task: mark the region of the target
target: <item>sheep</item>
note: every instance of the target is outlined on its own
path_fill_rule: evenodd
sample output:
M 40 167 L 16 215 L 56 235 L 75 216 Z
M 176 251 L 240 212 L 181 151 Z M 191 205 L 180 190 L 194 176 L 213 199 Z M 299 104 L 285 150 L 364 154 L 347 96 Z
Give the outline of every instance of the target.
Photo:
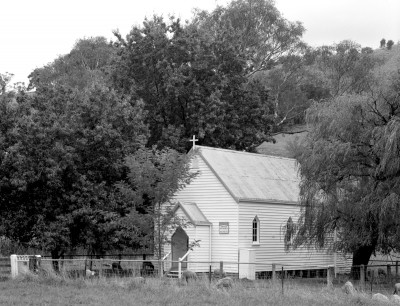
M 111 264 L 113 273 L 116 274 L 120 274 L 124 271 L 123 270 L 121 266 L 120 261 L 118 262 L 114 262 Z
M 392 299 L 391 299 L 393 303 L 398 304 L 400 304 L 400 296 L 396 294 L 395 293 L 392 297 Z
M 223 278 L 227 275 L 226 274 L 223 270 L 221 271 L 220 269 L 216 269 L 215 271 L 214 269 L 214 275 L 215 277 L 219 277 Z
M 400 283 L 397 283 L 394 285 L 395 289 L 393 294 L 399 294 L 400 292 Z
M 188 270 L 186 270 L 182 272 L 182 279 L 184 279 L 188 284 L 189 280 L 197 280 L 197 274 L 195 272 Z
M 382 302 L 389 302 L 389 298 L 384 295 L 380 293 L 377 293 L 372 296 L 372 300 Z
M 232 288 L 233 281 L 230 277 L 226 277 L 221 279 L 217 282 L 216 286 L 218 289 L 222 289 L 226 288 L 227 289 Z
M 91 269 L 86 269 L 85 272 L 86 277 L 91 277 L 95 276 L 96 273 L 95 272 L 90 270 Z
M 355 292 L 355 290 L 353 284 L 349 281 L 347 281 L 342 288 L 343 291 L 347 294 L 353 295 Z
M 148 275 L 153 275 L 154 273 L 154 265 L 149 261 L 143 261 L 142 268 L 140 272 L 141 274 L 141 276 Z

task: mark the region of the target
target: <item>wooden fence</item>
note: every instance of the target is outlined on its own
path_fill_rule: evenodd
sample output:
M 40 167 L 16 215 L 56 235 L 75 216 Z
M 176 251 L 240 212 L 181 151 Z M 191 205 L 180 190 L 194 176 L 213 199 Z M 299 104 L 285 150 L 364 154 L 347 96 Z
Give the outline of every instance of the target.
M 0 278 L 2 278 L 9 277 L 11 274 L 11 266 L 10 257 L 0 257 Z

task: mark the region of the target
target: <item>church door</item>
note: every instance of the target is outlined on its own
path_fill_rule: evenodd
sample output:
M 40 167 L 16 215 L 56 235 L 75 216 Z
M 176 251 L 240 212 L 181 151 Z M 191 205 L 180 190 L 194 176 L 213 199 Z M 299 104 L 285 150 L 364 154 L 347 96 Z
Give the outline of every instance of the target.
M 171 240 L 172 258 L 173 263 L 172 264 L 172 268 L 176 269 L 178 268 L 178 264 L 179 258 L 183 257 L 187 252 L 188 250 L 189 238 L 185 231 L 180 227 L 178 227 L 175 232 L 172 236 Z M 182 270 L 187 268 L 187 263 L 183 262 L 182 265 Z M 186 257 L 185 262 L 187 259 Z

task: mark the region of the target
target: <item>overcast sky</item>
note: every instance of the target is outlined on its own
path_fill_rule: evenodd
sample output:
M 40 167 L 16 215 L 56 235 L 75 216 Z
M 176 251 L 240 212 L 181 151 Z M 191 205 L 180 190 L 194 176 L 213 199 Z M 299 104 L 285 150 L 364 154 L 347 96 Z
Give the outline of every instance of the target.
M 9 72 L 15 74 L 13 82 L 22 81 L 27 82 L 27 76 L 34 69 L 52 61 L 59 55 L 68 53 L 78 38 L 97 36 L 103 36 L 112 39 L 112 30 L 119 29 L 122 34 L 126 34 L 132 25 L 141 23 L 145 17 L 156 13 L 166 15 L 171 12 L 184 19 L 189 19 L 191 15 L 191 9 L 195 7 L 211 10 L 218 4 L 225 4 L 226 0 L 111 0 L 70 0 L 66 1 L 48 0 L 3 0 L 0 9 L 0 73 Z M 276 6 L 286 19 L 293 21 L 301 21 L 307 30 L 303 39 L 309 44 L 313 46 L 336 43 L 346 39 L 354 40 L 362 45 L 377 48 L 381 39 L 392 39 L 396 44 L 400 39 L 400 0 L 275 0 Z

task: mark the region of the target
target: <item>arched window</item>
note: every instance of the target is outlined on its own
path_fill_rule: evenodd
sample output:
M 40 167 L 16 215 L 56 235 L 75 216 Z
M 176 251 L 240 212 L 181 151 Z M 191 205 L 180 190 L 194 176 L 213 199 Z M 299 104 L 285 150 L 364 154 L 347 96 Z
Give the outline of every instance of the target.
M 294 227 L 296 227 L 291 217 L 290 216 L 286 224 L 285 233 L 285 242 L 284 240 L 285 246 L 285 251 L 289 251 L 291 245 L 293 244 L 293 240 L 296 228 Z
M 260 242 L 260 222 L 257 216 L 254 217 L 252 224 L 252 243 L 255 244 L 259 244 Z

